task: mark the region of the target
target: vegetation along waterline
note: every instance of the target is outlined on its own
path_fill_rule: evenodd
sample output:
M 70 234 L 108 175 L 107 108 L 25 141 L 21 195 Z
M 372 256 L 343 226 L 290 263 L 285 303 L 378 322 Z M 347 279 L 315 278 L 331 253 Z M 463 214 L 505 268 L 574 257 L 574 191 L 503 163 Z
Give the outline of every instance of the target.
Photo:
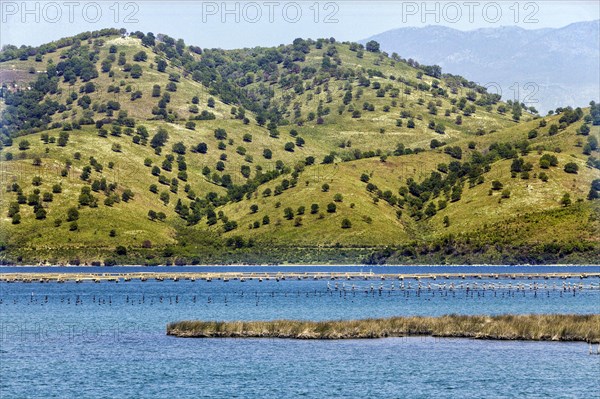
M 425 336 L 505 340 L 572 341 L 600 342 L 600 314 L 580 315 L 561 314 L 525 315 L 460 315 L 452 314 L 439 317 L 423 317 L 419 316 L 355 320 L 307 321 L 299 320 L 245 321 L 220 322 L 216 321 L 181 321 L 167 324 L 167 335 L 188 338 L 275 338 L 308 339 L 354 339 L 417 336 Z

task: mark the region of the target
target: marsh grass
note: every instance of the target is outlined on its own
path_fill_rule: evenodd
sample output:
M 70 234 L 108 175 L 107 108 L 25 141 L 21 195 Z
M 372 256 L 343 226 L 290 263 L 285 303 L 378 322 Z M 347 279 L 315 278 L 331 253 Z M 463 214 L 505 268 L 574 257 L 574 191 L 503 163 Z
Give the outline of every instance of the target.
M 277 320 L 271 321 L 235 321 L 231 322 L 203 321 L 182 321 L 171 323 L 167 326 L 167 335 L 182 337 L 213 338 L 281 338 L 304 339 L 353 339 L 416 336 L 457 337 L 483 339 L 515 340 L 574 341 L 600 342 L 600 314 L 584 315 L 555 314 L 535 315 L 505 315 L 491 316 L 479 315 L 471 316 L 450 314 L 438 317 L 398 317 L 374 319 L 326 321 Z

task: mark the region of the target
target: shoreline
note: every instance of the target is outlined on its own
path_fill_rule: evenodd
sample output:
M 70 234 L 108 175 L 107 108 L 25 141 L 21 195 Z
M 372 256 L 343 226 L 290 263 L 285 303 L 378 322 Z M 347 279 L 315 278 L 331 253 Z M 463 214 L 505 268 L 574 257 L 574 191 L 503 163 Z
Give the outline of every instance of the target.
M 220 322 L 216 321 L 180 321 L 167 324 L 166 334 L 179 338 L 266 338 L 316 340 L 362 339 L 372 339 L 394 337 L 426 336 L 442 338 L 461 338 L 499 340 L 550 341 L 600 343 L 600 314 L 577 315 L 569 314 L 514 315 L 508 314 L 494 316 L 480 315 L 460 315 L 453 314 L 437 317 L 426 317 L 420 316 L 354 320 L 307 321 L 299 320 L 249 321 Z
M 19 282 L 29 283 L 34 282 L 55 282 L 62 283 L 72 281 L 77 283 L 88 282 L 98 283 L 102 281 L 113 282 L 138 280 L 142 281 L 155 280 L 160 281 L 169 280 L 178 281 L 182 279 L 192 281 L 203 280 L 207 281 L 218 280 L 228 281 L 233 280 L 243 281 L 256 279 L 260 282 L 264 280 L 304 280 L 308 279 L 317 280 L 395 280 L 399 281 L 410 280 L 448 280 L 452 279 L 473 280 L 490 279 L 494 280 L 539 279 L 559 279 L 563 280 L 573 278 L 585 279 L 592 278 L 600 278 L 600 271 L 562 271 L 542 272 L 488 271 L 482 270 L 456 273 L 446 272 L 399 272 L 381 273 L 341 270 L 336 271 L 302 270 L 298 271 L 286 270 L 266 271 L 253 270 L 235 271 L 217 270 L 173 271 L 169 270 L 153 271 L 97 272 L 75 271 L 71 272 L 45 271 L 4 272 L 0 271 L 0 282 L 14 283 Z
M 169 265 L 165 264 L 155 265 L 131 264 L 115 265 L 39 265 L 32 264 L 26 265 L 22 264 L 6 265 L 0 265 L 0 270 L 3 268 L 38 268 L 42 269 L 46 268 L 50 269 L 55 268 L 116 268 L 120 267 L 131 268 L 181 268 L 224 267 L 305 267 L 309 268 L 316 267 L 322 268 L 331 267 L 349 268 L 353 267 L 370 268 L 409 267 L 428 267 L 432 268 L 445 267 L 453 268 L 472 267 L 504 267 L 508 268 L 517 267 L 551 267 L 555 268 L 568 267 L 600 267 L 600 264 L 521 264 L 440 264 L 436 265 L 432 264 L 393 264 L 373 265 L 351 264 L 298 264 L 294 263 L 268 264 L 252 264 L 243 263 L 239 264 L 209 264 Z

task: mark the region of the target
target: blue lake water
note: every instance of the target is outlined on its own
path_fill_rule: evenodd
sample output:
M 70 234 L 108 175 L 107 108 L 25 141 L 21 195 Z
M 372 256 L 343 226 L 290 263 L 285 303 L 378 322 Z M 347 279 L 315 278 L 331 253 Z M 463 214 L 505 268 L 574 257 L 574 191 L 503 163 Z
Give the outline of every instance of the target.
M 339 281 L 315 280 L 255 281 L 137 281 L 114 283 L 0 283 L 0 398 L 139 397 L 339 398 L 520 397 L 600 397 L 600 356 L 590 356 L 585 343 L 479 341 L 463 339 L 395 338 L 373 340 L 313 341 L 258 339 L 178 339 L 164 335 L 167 322 L 184 319 L 229 320 L 311 319 L 320 320 L 413 315 L 531 313 L 600 313 L 600 278 L 563 280 L 463 280 L 423 281 L 419 291 L 416 282 L 382 281 Z M 422 273 L 422 269 L 415 270 L 362 267 L 364 272 Z M 155 271 L 198 271 L 200 267 L 168 268 L 151 268 Z M 599 267 L 556 269 L 550 271 L 595 272 Z M 471 272 L 465 268 L 427 268 L 435 272 Z M 131 268 L 97 268 L 104 272 L 139 271 Z M 236 271 L 267 271 L 263 268 L 229 269 Z M 23 268 L 0 268 L 0 272 L 23 271 Z M 547 270 L 526 268 L 535 274 Z M 338 271 L 330 266 L 318 271 Z M 515 274 L 522 270 L 509 267 Z M 298 271 L 316 269 L 298 267 Z

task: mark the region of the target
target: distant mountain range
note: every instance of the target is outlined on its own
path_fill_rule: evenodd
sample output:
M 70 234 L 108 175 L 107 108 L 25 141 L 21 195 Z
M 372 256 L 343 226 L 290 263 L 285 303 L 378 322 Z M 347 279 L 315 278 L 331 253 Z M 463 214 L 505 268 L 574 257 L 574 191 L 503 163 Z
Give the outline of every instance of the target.
M 385 32 L 360 41 L 362 43 L 372 40 L 379 42 L 382 50 L 390 53 L 395 52 L 405 59 L 411 58 L 423 64 L 436 64 L 442 67 L 443 72 L 458 74 L 484 85 L 494 82 L 501 86 L 503 100 L 518 98 L 521 102 L 529 99 L 539 101 L 531 104 L 542 112 L 561 106 L 585 106 L 593 99 L 598 100 L 600 88 L 600 20 L 574 23 L 561 28 L 549 28 L 528 30 L 518 27 L 485 28 L 469 31 L 462 31 L 443 26 L 434 26 L 401 28 Z M 524 87 L 530 81 L 539 87 L 538 93 L 532 86 Z M 515 83 L 519 83 L 519 95 L 516 95 Z

